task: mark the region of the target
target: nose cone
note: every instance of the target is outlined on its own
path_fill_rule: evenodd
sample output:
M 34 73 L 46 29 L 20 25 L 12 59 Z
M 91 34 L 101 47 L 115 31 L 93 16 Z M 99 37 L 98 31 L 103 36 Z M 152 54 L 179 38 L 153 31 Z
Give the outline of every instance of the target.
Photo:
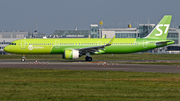
M 7 52 L 7 48 L 5 46 L 4 51 Z
M 5 52 L 8 52 L 8 47 L 7 45 L 4 49 Z

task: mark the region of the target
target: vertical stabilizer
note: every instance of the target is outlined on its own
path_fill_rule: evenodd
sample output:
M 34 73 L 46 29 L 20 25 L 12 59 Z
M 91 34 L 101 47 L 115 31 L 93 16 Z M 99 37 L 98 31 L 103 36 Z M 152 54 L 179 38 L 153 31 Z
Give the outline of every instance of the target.
M 149 35 L 144 38 L 158 39 L 166 39 L 167 37 L 170 24 L 172 16 L 173 15 L 165 15 L 162 19 L 151 32 Z

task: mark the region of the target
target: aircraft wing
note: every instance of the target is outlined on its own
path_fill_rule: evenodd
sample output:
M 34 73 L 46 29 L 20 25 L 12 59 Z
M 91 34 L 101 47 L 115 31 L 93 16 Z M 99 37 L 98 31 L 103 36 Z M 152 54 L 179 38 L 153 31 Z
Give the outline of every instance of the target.
M 106 46 L 110 46 L 113 42 L 115 38 L 115 35 L 110 41 L 108 44 L 104 45 L 91 47 L 81 48 L 78 49 L 81 54 L 88 53 L 86 52 L 93 53 L 98 52 L 99 49 L 104 50 L 104 49 Z

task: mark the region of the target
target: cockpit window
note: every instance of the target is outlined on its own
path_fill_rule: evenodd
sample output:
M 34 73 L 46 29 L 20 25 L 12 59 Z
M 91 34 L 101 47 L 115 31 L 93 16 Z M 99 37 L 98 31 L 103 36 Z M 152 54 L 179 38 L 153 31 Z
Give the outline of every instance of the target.
M 11 43 L 8 45 L 16 45 L 16 43 Z

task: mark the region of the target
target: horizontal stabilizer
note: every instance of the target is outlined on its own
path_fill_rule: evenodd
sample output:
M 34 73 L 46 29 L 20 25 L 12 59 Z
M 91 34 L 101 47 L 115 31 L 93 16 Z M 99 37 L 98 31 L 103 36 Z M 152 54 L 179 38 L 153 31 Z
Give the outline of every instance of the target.
M 154 44 L 158 45 L 167 44 L 169 42 L 173 42 L 171 41 L 165 41 L 161 42 L 157 42 Z

